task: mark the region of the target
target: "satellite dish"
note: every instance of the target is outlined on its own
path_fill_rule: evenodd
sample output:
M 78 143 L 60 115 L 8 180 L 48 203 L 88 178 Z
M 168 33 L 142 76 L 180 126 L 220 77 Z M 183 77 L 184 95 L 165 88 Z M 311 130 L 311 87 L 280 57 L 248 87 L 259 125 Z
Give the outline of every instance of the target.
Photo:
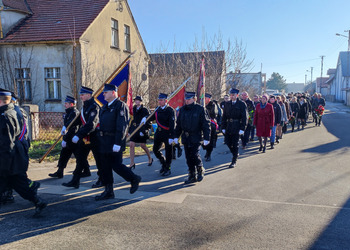
M 141 77 L 142 81 L 146 81 L 147 79 L 147 75 L 144 73 L 142 73 Z

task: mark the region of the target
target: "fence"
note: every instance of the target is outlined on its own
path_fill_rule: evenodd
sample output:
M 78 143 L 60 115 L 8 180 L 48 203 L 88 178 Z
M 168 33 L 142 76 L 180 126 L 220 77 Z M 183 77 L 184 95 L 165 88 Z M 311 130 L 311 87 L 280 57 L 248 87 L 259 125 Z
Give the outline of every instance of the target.
M 32 140 L 53 140 L 57 138 L 60 134 L 63 124 L 63 117 L 65 113 L 63 112 L 31 112 L 31 116 L 30 124 L 31 126 L 29 127 Z

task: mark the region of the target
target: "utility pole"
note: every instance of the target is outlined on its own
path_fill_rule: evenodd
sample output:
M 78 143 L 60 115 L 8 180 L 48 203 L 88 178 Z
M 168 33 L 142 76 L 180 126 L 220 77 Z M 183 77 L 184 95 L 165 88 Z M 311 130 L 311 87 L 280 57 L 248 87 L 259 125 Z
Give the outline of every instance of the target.
M 322 81 L 323 69 L 323 60 L 325 56 L 320 56 L 321 58 L 321 73 L 320 84 L 321 86 Z M 320 86 L 318 89 L 318 87 L 316 84 L 316 88 L 317 92 L 320 92 Z M 315 83 L 317 84 L 317 82 Z
M 311 84 L 312 82 L 313 71 L 313 67 L 311 67 Z

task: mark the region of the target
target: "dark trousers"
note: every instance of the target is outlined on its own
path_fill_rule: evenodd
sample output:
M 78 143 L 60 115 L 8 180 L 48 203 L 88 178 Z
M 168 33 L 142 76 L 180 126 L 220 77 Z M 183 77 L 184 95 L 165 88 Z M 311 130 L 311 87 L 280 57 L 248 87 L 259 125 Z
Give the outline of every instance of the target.
M 57 166 L 60 168 L 66 168 L 68 162 L 72 155 L 73 153 L 74 155 L 74 150 L 70 147 L 67 146 L 67 147 L 61 149 L 60 158 L 59 158 Z
M 251 132 L 252 125 L 248 123 L 248 124 L 245 131 L 244 130 L 244 134 L 241 137 L 243 147 L 244 146 L 246 146 L 249 141 L 249 137 Z
M 34 203 L 36 195 L 34 191 L 35 190 L 30 189 L 29 184 L 29 179 L 28 179 L 26 174 L 21 174 L 19 175 L 14 175 L 3 177 L 5 176 L 0 176 L 0 194 L 2 194 L 8 187 L 12 187 L 22 198 L 30 201 Z
M 200 146 L 201 144 L 199 143 L 197 144 L 184 144 L 184 146 L 186 161 L 187 164 L 189 169 L 189 173 L 191 174 L 195 173 L 196 169 L 196 167 L 202 167 L 203 165 L 201 158 L 199 154 Z
M 100 175 L 101 158 L 99 152 L 98 144 L 97 140 L 92 140 L 90 144 L 86 144 L 82 141 L 80 139 L 77 145 L 76 154 L 75 153 L 77 163 L 73 175 L 80 176 L 82 172 L 85 168 L 89 168 L 88 157 L 88 156 L 91 150 L 92 151 L 96 164 L 98 171 L 97 173 L 99 177 Z
M 236 162 L 238 157 L 239 141 L 239 134 L 226 134 L 225 137 L 225 144 L 227 145 L 231 152 L 233 157 L 232 160 L 232 162 Z
M 216 147 L 217 136 L 216 132 L 216 128 L 211 127 L 210 143 L 206 146 L 203 145 L 203 149 L 207 150 L 206 151 L 206 156 L 211 156 L 211 154 L 213 150 L 214 147 Z
M 131 169 L 125 166 L 122 162 L 122 152 L 111 152 L 109 153 L 100 153 L 100 154 L 102 161 L 101 170 L 101 174 L 103 185 L 113 184 L 113 171 L 115 172 L 127 181 L 130 182 L 136 178 L 136 176 L 132 171 Z
M 251 128 L 250 135 L 250 139 L 252 139 L 253 141 L 255 133 L 255 128 L 253 125 Z
M 172 159 L 172 147 L 168 142 L 169 137 L 167 133 L 163 132 L 158 132 L 158 130 L 155 134 L 154 139 L 153 151 L 156 157 L 160 160 L 161 164 L 165 165 L 168 167 L 170 167 Z M 165 144 L 165 158 L 164 156 L 161 152 L 160 150 L 163 143 Z

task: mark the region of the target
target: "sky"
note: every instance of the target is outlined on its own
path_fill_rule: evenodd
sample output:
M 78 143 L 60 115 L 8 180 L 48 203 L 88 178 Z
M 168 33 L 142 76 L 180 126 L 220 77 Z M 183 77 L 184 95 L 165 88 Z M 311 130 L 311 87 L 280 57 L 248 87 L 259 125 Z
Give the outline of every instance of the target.
M 157 53 L 161 51 L 173 52 L 175 47 L 175 52 L 186 52 L 196 41 L 201 41 L 204 32 L 210 39 L 221 32 L 225 45 L 229 39 L 233 41 L 237 39 L 242 42 L 246 49 L 248 59 L 253 61 L 254 66 L 250 72 L 260 72 L 262 63 L 262 72 L 267 74 L 268 79 L 273 72 L 278 72 L 286 79 L 287 83 L 304 83 L 306 74 L 308 82 L 311 77 L 311 67 L 313 67 L 313 80 L 321 75 L 321 56 L 325 56 L 323 66 L 323 76 L 327 75 L 327 69 L 336 67 L 339 52 L 348 50 L 348 38 L 334 35 L 340 33 L 347 37 L 349 33 L 344 31 L 350 29 L 350 0 L 231 0 L 154 0 L 150 1 L 144 0 L 127 0 L 130 6 L 148 53 Z

